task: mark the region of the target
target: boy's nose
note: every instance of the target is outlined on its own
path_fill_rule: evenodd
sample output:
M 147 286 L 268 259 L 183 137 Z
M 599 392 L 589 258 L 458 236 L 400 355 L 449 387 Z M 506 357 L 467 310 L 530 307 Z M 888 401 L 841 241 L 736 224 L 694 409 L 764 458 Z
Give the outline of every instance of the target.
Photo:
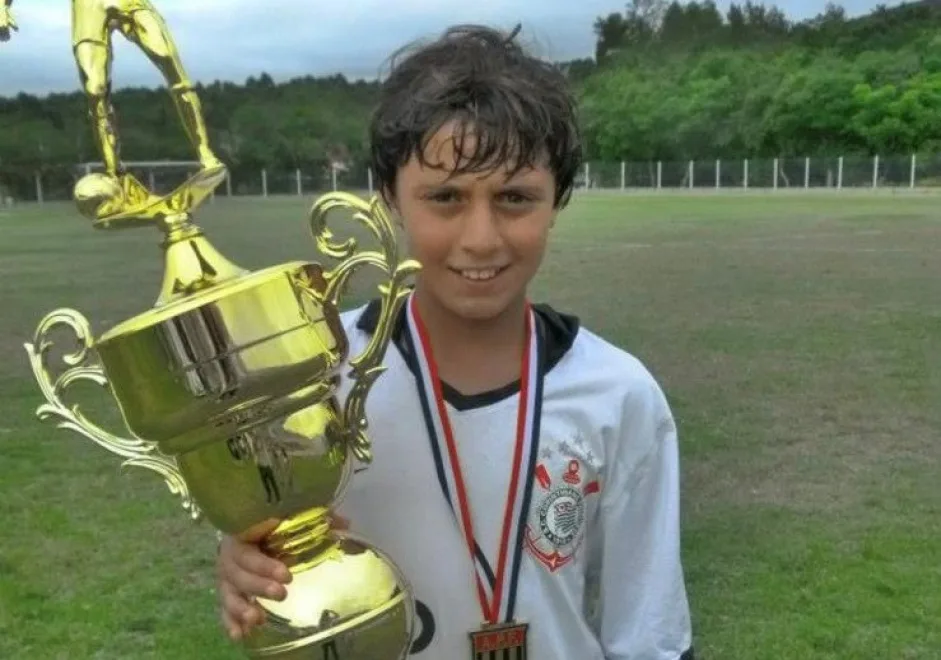
M 466 251 L 481 254 L 488 254 L 500 248 L 502 241 L 498 224 L 499 220 L 489 203 L 481 201 L 473 204 L 464 215 L 460 240 L 460 247 Z

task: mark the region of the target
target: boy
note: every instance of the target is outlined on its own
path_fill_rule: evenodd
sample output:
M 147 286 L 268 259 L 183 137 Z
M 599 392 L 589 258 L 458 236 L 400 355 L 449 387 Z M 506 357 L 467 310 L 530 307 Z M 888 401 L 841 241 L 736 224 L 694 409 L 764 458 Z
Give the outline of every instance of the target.
M 384 198 L 403 226 L 410 255 L 423 264 L 383 362 L 387 368 L 366 400 L 375 462 L 355 475 L 337 514 L 356 532 L 389 554 L 409 579 L 418 606 L 411 656 L 421 660 L 454 660 L 473 657 L 469 635 L 485 622 L 529 624 L 516 630 L 531 660 L 692 660 L 690 620 L 680 558 L 677 435 L 670 409 L 657 383 L 639 361 L 580 326 L 576 318 L 527 301 L 527 286 L 538 270 L 556 214 L 567 204 L 582 157 L 574 106 L 561 73 L 523 52 L 509 37 L 485 28 L 460 26 L 394 65 L 371 123 L 372 165 Z M 220 546 L 219 569 L 223 622 L 234 639 L 263 620 L 251 598 L 285 593 L 286 569 L 261 554 L 254 545 L 226 537 Z M 342 315 L 354 355 L 366 343 L 376 323 L 374 304 Z

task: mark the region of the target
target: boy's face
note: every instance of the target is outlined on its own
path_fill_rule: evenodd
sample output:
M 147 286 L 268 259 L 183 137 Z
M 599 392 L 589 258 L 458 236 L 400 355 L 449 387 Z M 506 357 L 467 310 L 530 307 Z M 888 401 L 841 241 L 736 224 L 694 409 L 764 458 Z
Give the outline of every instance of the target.
M 446 125 L 428 141 L 424 166 L 415 157 L 399 170 L 393 204 L 402 219 L 410 254 L 423 265 L 419 276 L 424 293 L 432 298 L 434 303 L 467 320 L 485 320 L 495 317 L 523 299 L 528 285 L 541 264 L 549 231 L 557 214 L 554 203 L 555 183 L 552 172 L 544 166 L 520 171 L 508 180 L 509 167 L 500 166 L 488 172 L 451 175 L 461 155 L 453 138 L 452 126 Z M 464 137 L 464 150 L 472 150 L 474 145 L 471 138 Z

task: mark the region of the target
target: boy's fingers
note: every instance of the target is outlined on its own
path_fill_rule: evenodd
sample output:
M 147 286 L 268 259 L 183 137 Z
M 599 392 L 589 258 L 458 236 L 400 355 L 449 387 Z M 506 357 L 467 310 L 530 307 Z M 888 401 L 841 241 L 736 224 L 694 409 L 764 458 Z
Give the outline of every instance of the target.
M 235 567 L 230 567 L 229 575 L 245 593 L 258 596 L 268 595 L 267 586 L 257 587 L 258 579 L 266 583 L 273 582 L 273 588 L 291 582 L 292 577 L 286 566 L 281 562 L 269 557 L 253 546 L 247 546 L 234 554 Z M 250 585 L 242 584 L 250 581 Z
M 222 622 L 228 636 L 233 641 L 237 641 L 241 640 L 243 633 L 241 626 L 237 621 L 235 621 L 227 611 L 223 610 L 222 617 Z
M 233 640 L 241 639 L 250 629 L 263 623 L 266 619 L 264 611 L 261 607 L 247 599 L 230 583 L 223 583 L 220 587 L 220 598 L 222 602 L 223 623 Z
M 243 626 L 243 630 L 247 631 L 256 626 L 263 624 L 265 620 L 264 611 L 257 605 L 249 605 L 243 612 L 240 618 Z
M 219 593 L 221 608 L 222 622 L 229 636 L 233 640 L 237 640 L 241 639 L 245 632 L 242 627 L 240 621 L 250 608 L 250 604 L 236 592 L 233 586 L 227 582 L 222 582 L 219 587 Z
M 286 590 L 283 584 L 264 575 L 242 569 L 238 566 L 229 568 L 226 578 L 228 582 L 241 598 L 250 597 L 261 597 L 276 600 L 281 600 L 286 597 Z

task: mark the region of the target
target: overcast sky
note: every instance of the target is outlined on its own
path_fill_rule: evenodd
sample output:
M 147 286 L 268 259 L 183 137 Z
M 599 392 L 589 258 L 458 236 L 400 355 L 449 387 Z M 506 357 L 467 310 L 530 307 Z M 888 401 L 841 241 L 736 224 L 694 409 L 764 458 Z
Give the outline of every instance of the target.
M 374 78 L 385 58 L 398 47 L 413 39 L 433 35 L 449 24 L 471 22 L 507 27 L 521 21 L 525 36 L 536 44 L 545 57 L 555 60 L 592 56 L 594 44 L 592 24 L 597 16 L 623 10 L 624 2 L 607 0 L 356 0 L 153 0 L 169 24 L 191 78 L 207 83 L 217 79 L 239 82 L 265 71 L 277 81 L 300 75 L 322 75 L 339 72 L 351 78 Z M 20 29 L 9 42 L 0 43 L 0 96 L 11 96 L 21 92 L 44 94 L 51 91 L 72 91 L 78 89 L 78 80 L 70 49 L 70 4 L 68 0 L 16 0 L 13 10 Z M 162 79 L 140 52 L 117 35 L 115 48 L 114 87 L 163 85 Z M 783 0 L 777 3 L 791 18 L 806 18 L 822 11 L 826 0 Z M 850 16 L 868 12 L 878 3 L 874 0 L 848 0 L 842 3 Z M 729 0 L 719 0 L 718 4 L 724 12 Z

